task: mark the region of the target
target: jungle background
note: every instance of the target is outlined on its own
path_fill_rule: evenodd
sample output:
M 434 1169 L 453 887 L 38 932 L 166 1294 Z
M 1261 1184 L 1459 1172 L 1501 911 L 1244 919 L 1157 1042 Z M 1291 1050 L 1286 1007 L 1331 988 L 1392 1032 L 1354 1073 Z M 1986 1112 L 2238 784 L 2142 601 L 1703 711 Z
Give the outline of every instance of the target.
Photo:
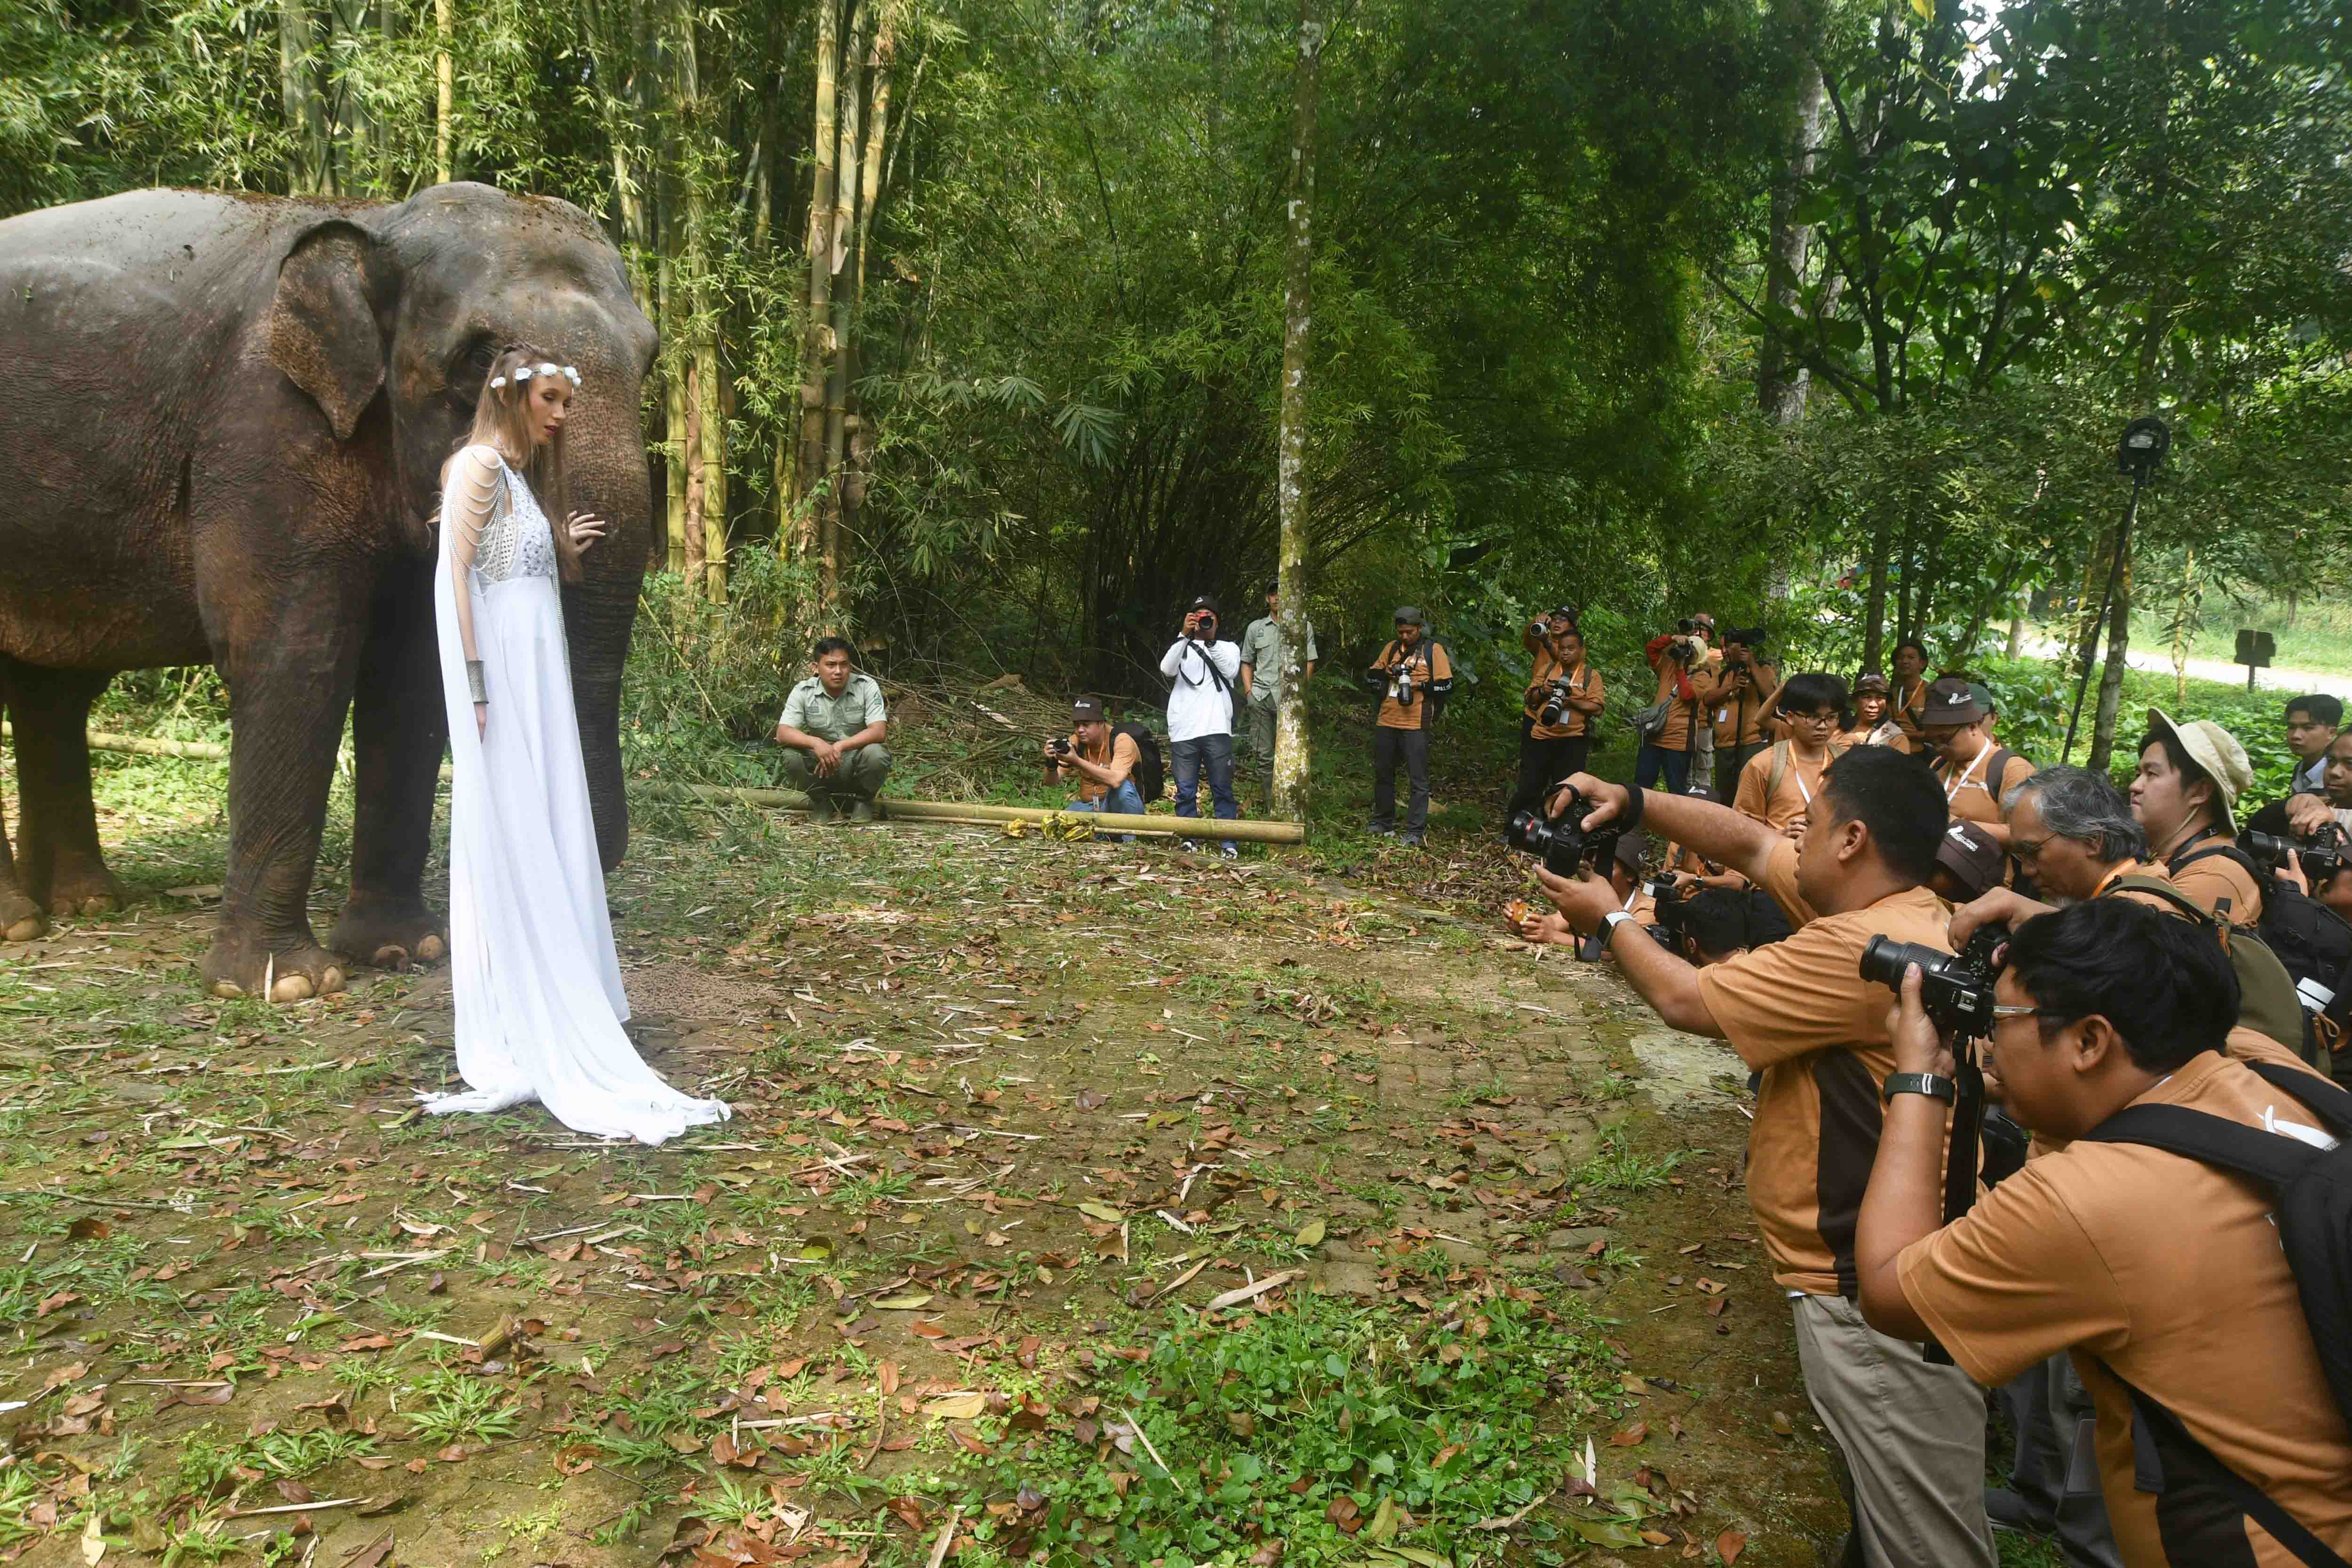
M 2205 653 L 2269 595 L 2291 622 L 2343 586 L 2352 306 L 2351 26 L 2321 0 L 30 0 L 0 16 L 0 212 L 163 183 L 394 200 L 452 176 L 568 198 L 606 222 L 664 342 L 648 412 L 666 524 L 641 637 L 701 688 L 646 713 L 755 741 L 815 631 L 845 629 L 886 677 L 1021 673 L 1034 688 L 1156 697 L 1152 665 L 1191 594 L 1219 594 L 1237 631 L 1277 561 L 1276 437 L 1294 168 L 1312 168 L 1311 325 L 1297 530 L 1336 703 L 1401 599 L 1428 605 L 1480 702 L 1516 707 L 1517 627 L 1529 609 L 1573 602 L 1619 694 L 1648 695 L 1638 642 L 1690 608 L 1773 628 L 1784 666 L 1880 667 L 1893 639 L 1924 636 L 1941 667 L 1983 672 L 2026 655 L 2006 724 L 2037 726 L 2062 680 L 2032 657 L 2078 651 L 2101 603 L 2138 647 Z M 2117 433 L 2151 411 L 2176 434 L 2116 573 Z M 2105 759 L 2125 667 L 2110 636 L 2108 694 L 2081 721 Z

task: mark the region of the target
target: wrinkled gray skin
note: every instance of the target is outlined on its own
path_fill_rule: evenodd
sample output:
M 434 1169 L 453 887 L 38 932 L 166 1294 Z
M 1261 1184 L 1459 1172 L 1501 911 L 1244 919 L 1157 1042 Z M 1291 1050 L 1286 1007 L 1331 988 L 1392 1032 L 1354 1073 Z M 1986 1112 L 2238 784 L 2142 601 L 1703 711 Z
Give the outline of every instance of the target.
M 349 960 L 394 964 L 443 951 L 442 925 L 421 898 L 437 766 L 446 741 L 430 594 L 439 468 L 467 430 L 489 357 L 507 342 L 530 341 L 579 369 L 583 381 L 565 433 L 572 505 L 613 525 L 562 598 L 590 794 L 606 868 L 621 858 L 628 834 L 617 738 L 619 688 L 649 541 L 650 480 L 638 414 L 656 333 L 632 300 L 622 259 L 594 223 L 572 205 L 457 183 L 385 206 L 154 189 L 0 221 L 0 702 L 14 723 L 21 808 L 15 853 L 0 835 L 0 936 L 22 942 L 45 930 L 44 910 L 102 913 L 125 897 L 99 853 L 84 729 L 89 705 L 115 670 L 215 662 L 231 700 L 230 845 L 220 921 L 202 972 L 209 984 L 288 998 L 335 989 Z M 305 910 L 345 712 L 352 717 L 357 783 L 351 891 L 326 950 L 314 938 Z

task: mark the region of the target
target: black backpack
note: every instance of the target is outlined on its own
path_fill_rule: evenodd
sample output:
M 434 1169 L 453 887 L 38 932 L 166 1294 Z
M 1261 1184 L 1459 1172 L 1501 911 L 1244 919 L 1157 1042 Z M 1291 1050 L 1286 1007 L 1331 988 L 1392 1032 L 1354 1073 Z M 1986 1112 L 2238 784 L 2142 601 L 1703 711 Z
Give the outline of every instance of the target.
M 2127 1107 L 2083 1136 L 2089 1141 L 2134 1143 L 2163 1150 L 2263 1184 L 2276 1193 L 2275 1224 L 2323 1370 L 2337 1406 L 2352 1423 L 2352 1090 L 2269 1062 L 2245 1062 L 2250 1070 L 2304 1107 L 2340 1142 L 2334 1151 L 2322 1151 L 2296 1139 L 2185 1107 L 2150 1104 Z M 2206 1469 L 2204 1479 L 2309 1568 L 2347 1568 L 2343 1560 L 2274 1502 L 2210 1453 L 2171 1413 L 2141 1391 L 2125 1383 L 2134 1405 L 2136 1475 L 2142 1490 L 2161 1491 L 2174 1479 L 2194 1486 L 2200 1477 L 2166 1475 L 2166 1457 Z
M 1138 756 L 1131 778 L 1146 805 L 1163 797 L 1165 776 L 1161 754 L 1156 736 L 1148 727 L 1134 721 L 1115 725 L 1112 731 L 1114 746 L 1117 736 L 1125 735 L 1134 742 Z
M 2307 983 L 2337 993 L 2340 1005 L 2352 1006 L 2352 998 L 2345 995 L 2347 971 L 2352 971 L 2352 925 L 2333 910 L 2263 868 L 2235 846 L 2225 844 L 2178 854 L 2167 866 L 2176 875 L 2181 868 L 2214 855 L 2229 858 L 2248 871 L 2262 891 L 2263 911 L 2254 930 L 2294 982 L 2306 1014 L 2317 1011 L 2311 993 L 2303 989 Z M 2329 1053 L 2319 1047 L 2317 1032 L 2307 1025 L 2302 1054 L 2324 1072 L 2336 1068 Z M 2352 1073 L 2352 1060 L 2346 1060 L 2337 1070 Z

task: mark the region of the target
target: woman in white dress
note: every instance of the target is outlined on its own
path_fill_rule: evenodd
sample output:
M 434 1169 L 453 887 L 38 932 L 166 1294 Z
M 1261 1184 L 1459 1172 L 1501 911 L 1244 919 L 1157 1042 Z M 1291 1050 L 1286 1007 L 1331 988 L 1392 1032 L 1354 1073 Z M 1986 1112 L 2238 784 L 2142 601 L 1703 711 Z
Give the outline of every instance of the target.
M 629 1016 L 612 935 L 575 717 L 557 576 L 578 582 L 580 555 L 604 535 L 602 520 L 565 510 L 562 432 L 581 378 L 530 345 L 509 345 L 491 363 L 467 442 L 444 467 L 436 604 L 439 658 L 454 762 L 450 846 L 450 952 L 457 1065 L 469 1091 L 420 1097 L 432 1112 L 497 1111 L 534 1099 L 572 1131 L 657 1144 L 692 1126 L 727 1118 L 728 1105 L 679 1094 L 642 1061 L 621 1026 Z

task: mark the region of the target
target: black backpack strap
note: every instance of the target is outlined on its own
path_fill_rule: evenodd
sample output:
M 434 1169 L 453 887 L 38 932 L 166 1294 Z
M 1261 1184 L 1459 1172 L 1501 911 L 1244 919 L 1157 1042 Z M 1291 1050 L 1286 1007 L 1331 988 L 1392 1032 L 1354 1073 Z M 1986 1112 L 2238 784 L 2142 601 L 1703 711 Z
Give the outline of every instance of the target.
M 2341 1139 L 2352 1137 L 2352 1091 L 2331 1080 L 2270 1062 L 2247 1062 L 2242 1063 L 2272 1086 L 2304 1105 Z
M 2195 847 L 2206 841 L 2200 839 L 2176 852 L 2167 862 L 2167 870 L 2176 875 L 2185 867 L 2204 859 L 2218 857 L 2230 858 L 2248 872 L 2259 888 L 2272 879 L 2272 874 L 2261 868 L 2239 847 L 2227 840 L 2200 848 Z
M 2153 878 L 2134 876 L 2122 878 L 2114 885 L 2116 889 L 2149 894 L 2171 905 L 2181 917 L 2200 926 L 2211 926 L 2217 923 L 2212 915 L 2170 884 Z
M 2283 1187 L 2321 1158 L 2323 1152 L 2293 1138 L 2263 1131 L 2222 1117 L 2180 1106 L 2156 1104 L 2128 1106 L 2081 1136 L 2085 1141 L 2133 1143 L 2155 1148 Z M 2277 1068 L 2282 1076 L 2323 1081 Z
M 2217 1489 L 2306 1568 L 2352 1568 L 2350 1564 L 2278 1504 L 2201 1444 L 2168 1409 L 2116 1373 L 2104 1360 L 2100 1366 L 2128 1393 L 2134 1411 L 2135 1481 L 2140 1490 L 2160 1493 L 2167 1486 L 2160 1452 L 2165 1446 L 2202 1458 Z

